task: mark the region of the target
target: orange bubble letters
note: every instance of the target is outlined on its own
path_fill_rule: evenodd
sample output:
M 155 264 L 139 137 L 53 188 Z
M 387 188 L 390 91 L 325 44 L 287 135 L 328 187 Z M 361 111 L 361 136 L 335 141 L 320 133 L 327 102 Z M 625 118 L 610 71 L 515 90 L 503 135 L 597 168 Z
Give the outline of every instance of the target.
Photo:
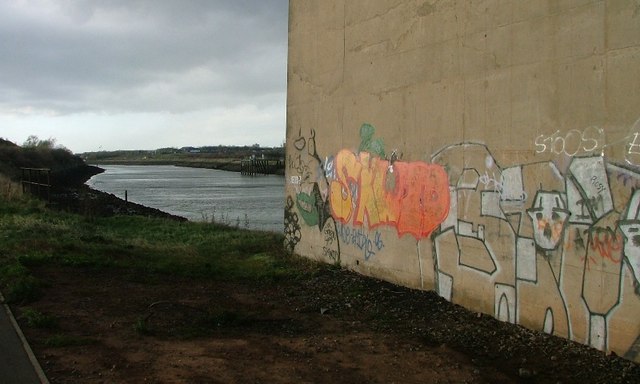
M 430 164 L 422 162 L 406 162 L 396 161 L 390 166 L 389 161 L 372 156 L 367 152 L 354 153 L 343 149 L 336 155 L 334 163 L 335 171 L 335 179 L 331 180 L 329 200 L 333 217 L 346 224 L 351 222 L 355 225 L 373 228 L 380 225 L 390 225 L 396 228 L 400 236 L 409 233 L 417 239 L 427 237 L 447 217 L 450 205 L 448 177 L 443 167 L 437 164 Z

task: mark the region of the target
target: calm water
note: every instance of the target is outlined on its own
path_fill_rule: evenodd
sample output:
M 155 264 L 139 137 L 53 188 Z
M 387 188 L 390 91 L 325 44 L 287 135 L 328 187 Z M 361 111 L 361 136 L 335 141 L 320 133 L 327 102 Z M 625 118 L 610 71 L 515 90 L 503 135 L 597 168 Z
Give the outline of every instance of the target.
M 284 198 L 284 177 L 272 175 L 266 176 L 245 176 L 235 172 L 171 166 L 101 166 L 106 171 L 91 178 L 87 183 L 92 188 L 113 194 L 123 199 L 126 191 L 130 201 L 154 208 L 195 221 L 218 221 L 246 228 L 283 232 Z

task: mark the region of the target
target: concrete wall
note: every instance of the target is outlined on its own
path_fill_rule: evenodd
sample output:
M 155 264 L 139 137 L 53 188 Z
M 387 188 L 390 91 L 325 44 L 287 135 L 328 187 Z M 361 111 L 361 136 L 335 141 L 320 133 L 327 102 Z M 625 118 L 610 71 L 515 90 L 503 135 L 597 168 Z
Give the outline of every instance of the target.
M 286 243 L 293 252 L 407 286 L 436 291 L 446 299 L 503 320 L 561 336 L 640 362 L 640 3 L 631 0 L 497 1 L 337 0 L 290 0 L 287 134 Z

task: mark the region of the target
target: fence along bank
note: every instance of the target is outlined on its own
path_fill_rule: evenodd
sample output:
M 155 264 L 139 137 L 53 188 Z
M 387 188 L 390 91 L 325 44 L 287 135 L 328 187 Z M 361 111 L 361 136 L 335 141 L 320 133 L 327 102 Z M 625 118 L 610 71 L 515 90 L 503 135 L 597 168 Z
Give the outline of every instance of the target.
M 595 1 L 587 4 L 507 1 L 497 6 L 464 2 L 426 2 L 373 0 L 362 4 L 341 0 L 291 1 L 290 6 L 288 80 L 285 236 L 287 246 L 296 253 L 411 287 L 434 290 L 450 301 L 506 321 L 574 340 L 640 362 L 640 143 L 640 28 L 633 3 Z

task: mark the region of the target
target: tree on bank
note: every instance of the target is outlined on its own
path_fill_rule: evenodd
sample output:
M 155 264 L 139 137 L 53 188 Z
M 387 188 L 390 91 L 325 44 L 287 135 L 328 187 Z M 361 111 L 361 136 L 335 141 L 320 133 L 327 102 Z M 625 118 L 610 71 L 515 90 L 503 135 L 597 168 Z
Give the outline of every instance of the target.
M 60 145 L 56 145 L 56 140 L 53 138 L 42 140 L 34 135 L 30 135 L 22 146 L 17 145 L 4 139 L 0 139 L 0 173 L 15 181 L 19 181 L 22 175 L 21 168 L 46 168 L 51 169 L 54 182 L 66 182 L 72 173 L 83 173 L 87 167 L 86 163 L 80 157 L 75 155 L 68 149 Z
M 35 135 L 30 135 L 27 139 L 22 146 L 23 148 L 38 149 L 52 150 L 56 148 L 56 138 L 51 138 L 43 140 L 39 139 L 39 137 Z

